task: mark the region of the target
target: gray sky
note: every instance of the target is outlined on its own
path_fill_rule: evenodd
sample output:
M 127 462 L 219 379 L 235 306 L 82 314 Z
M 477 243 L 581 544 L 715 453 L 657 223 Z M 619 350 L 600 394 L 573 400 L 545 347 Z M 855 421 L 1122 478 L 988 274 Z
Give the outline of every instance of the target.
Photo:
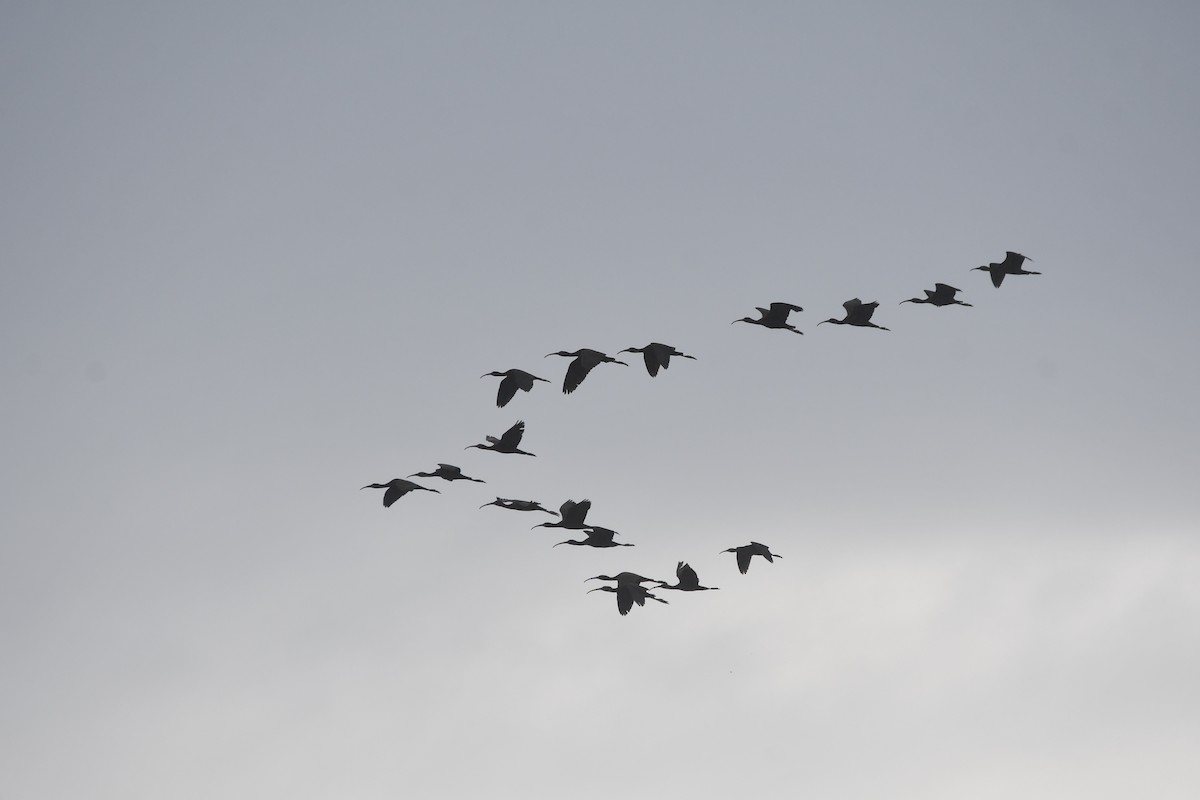
M 0 309 L 4 504 L 0 504 L 0 798 L 391 798 L 667 796 L 797 798 L 1194 798 L 1199 791 L 1200 441 L 1196 317 L 1180 306 L 1198 296 L 1200 8 L 1166 3 L 568 4 L 4 4 L 0 11 Z M 593 500 L 592 522 L 618 529 L 634 549 L 549 548 L 564 532 L 528 528 L 546 517 L 477 506 L 496 497 Z M 696 356 L 651 380 L 640 367 L 600 366 L 573 396 L 557 391 L 567 362 L 542 355 L 586 346 L 613 352 L 662 340 Z M 721 592 L 673 594 L 624 618 L 584 578 L 625 569 L 668 579 L 681 559 Z M 388 509 L 360 486 L 430 469 L 442 460 L 488 481 L 411 495 Z M 802 336 L 729 323 L 776 299 L 799 304 Z M 512 366 L 555 380 L 497 410 L 491 372 Z M 1011 278 L 997 291 L 976 267 L 1011 249 L 1030 255 L 1043 276 Z M 875 319 L 892 332 L 815 325 L 852 297 L 881 302 Z M 462 449 L 523 419 L 533 459 Z M 754 539 L 784 556 L 740 576 L 725 549 Z M 956 285 L 973 308 L 897 304 L 939 281 Z

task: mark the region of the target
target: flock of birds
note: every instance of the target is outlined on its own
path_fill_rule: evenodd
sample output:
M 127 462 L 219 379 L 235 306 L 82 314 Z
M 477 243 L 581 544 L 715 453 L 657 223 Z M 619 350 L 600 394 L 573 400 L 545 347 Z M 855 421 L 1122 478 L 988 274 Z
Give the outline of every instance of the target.
M 554 544 L 605 548 L 634 546 L 614 541 L 618 531 L 586 522 L 591 500 L 565 500 L 557 512 L 543 507 L 538 501 L 498 498 L 479 507 L 492 505 L 512 511 L 547 513 L 559 519 L 532 526 L 577 530 L 583 539 L 570 539 Z M 706 591 L 720 588 L 701 585 L 696 571 L 686 562 L 677 563 L 675 584 L 629 572 L 587 578 L 614 583 L 589 590 L 615 593 L 619 613 L 626 616 L 635 604 L 643 607 L 648 599 L 665 604 L 669 602 L 653 594 L 654 590 Z M 384 489 L 383 506 L 387 508 L 412 491 L 440 492 L 408 479 L 416 477 L 484 483 L 481 479 L 467 476 L 455 465 L 439 463 L 434 471 L 418 472 L 383 483 L 372 483 L 361 488 Z M 572 394 L 598 365 L 608 363 L 629 366 L 626 362 L 596 350 L 584 348 L 574 351 L 559 351 L 545 355 L 571 358 L 562 385 L 563 394 Z M 496 396 L 496 407 L 504 408 L 519 391 L 531 392 L 536 382 L 551 382 L 521 369 L 495 370 L 480 377 L 502 377 Z M 804 309 L 791 303 L 773 302 L 766 308 L 758 307 L 759 318 L 744 317 L 733 321 L 804 334 L 788 322 L 790 314 Z M 651 377 L 668 368 L 672 358 L 696 359 L 662 342 L 644 346 L 627 348 L 618 353 L 641 353 L 647 371 Z M 535 456 L 519 447 L 525 431 L 525 421 L 518 421 L 500 436 L 487 435 L 484 443 L 469 445 L 466 449 L 477 448 L 505 454 Z M 856 297 L 843 303 L 846 315 L 841 319 L 831 318 L 818 323 L 891 330 L 871 321 L 879 302 L 864 303 Z M 975 268 L 989 273 L 993 285 L 998 289 L 1007 275 L 1041 275 L 1024 269 L 1024 262 L 1033 260 L 1009 250 L 1004 260 Z M 752 542 L 720 551 L 734 554 L 740 574 L 747 574 L 753 557 L 758 555 L 770 563 L 781 556 L 762 543 Z M 901 301 L 942 307 L 952 305 L 972 306 L 957 298 L 960 289 L 938 282 L 933 290 L 924 290 L 925 297 Z

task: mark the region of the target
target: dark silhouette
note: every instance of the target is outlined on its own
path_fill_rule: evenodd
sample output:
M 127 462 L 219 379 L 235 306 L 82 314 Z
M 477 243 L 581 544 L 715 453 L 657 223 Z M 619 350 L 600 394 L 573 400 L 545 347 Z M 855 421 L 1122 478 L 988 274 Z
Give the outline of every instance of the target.
M 603 591 L 612 592 L 617 595 L 618 610 L 622 616 L 627 615 L 635 602 L 640 606 L 644 606 L 646 599 L 652 599 L 664 604 L 668 604 L 666 600 L 656 597 L 645 587 L 640 584 L 647 582 L 661 582 L 628 572 L 620 572 L 616 576 L 600 575 L 586 580 L 597 580 L 616 581 L 616 587 L 598 587 L 588 591 Z
M 566 395 L 574 392 L 593 368 L 601 363 L 614 363 L 629 366 L 626 362 L 615 359 L 599 351 L 584 348 L 573 352 L 559 351 L 545 355 L 546 358 L 552 355 L 570 357 L 574 359 L 569 365 L 565 376 L 562 390 Z
M 529 392 L 533 387 L 535 381 L 551 382 L 546 379 L 541 378 L 519 369 L 510 369 L 503 372 L 493 371 L 481 376 L 486 377 L 495 376 L 504 378 L 499 385 L 496 403 L 497 407 L 504 407 L 515 395 L 518 390 Z
M 636 584 L 619 584 L 615 587 L 605 586 L 595 588 L 587 592 L 602 591 L 615 593 L 617 597 L 618 612 L 623 616 L 627 615 L 635 602 L 640 606 L 644 606 L 646 599 L 651 599 L 664 604 L 670 604 L 666 600 L 656 597 L 646 588 Z
M 617 532 L 608 528 L 593 526 L 586 530 L 586 538 L 580 541 L 568 540 L 555 544 L 554 547 L 563 544 L 601 548 L 607 548 L 619 546 L 635 546 L 631 543 L 617 543 L 613 540 Z
M 480 506 L 481 509 L 490 505 L 495 505 L 505 509 L 521 511 L 541 511 L 558 517 L 558 513 L 544 508 L 536 501 L 518 500 L 508 499 L 497 497 L 495 501 L 484 504 Z
M 525 425 L 523 421 L 518 421 L 499 438 L 489 435 L 485 437 L 488 444 L 477 444 L 468 446 L 464 449 L 476 448 L 511 454 L 521 454 L 531 456 L 536 455 L 519 449 L 518 446 L 523 436 Z
M 850 325 L 860 327 L 870 327 L 885 330 L 891 330 L 870 321 L 879 303 L 873 302 L 864 304 L 860 299 L 854 298 L 842 304 L 846 311 L 846 316 L 840 320 L 833 318 L 825 320 L 817 324 L 830 323 L 841 325 Z
M 432 472 L 421 472 L 413 474 L 407 477 L 440 478 L 448 481 L 465 480 L 475 482 L 485 483 L 485 481 L 464 475 L 459 467 L 448 464 L 439 463 L 437 469 Z
M 409 492 L 416 490 L 422 490 L 440 493 L 439 490 L 428 488 L 405 479 L 397 478 L 383 484 L 376 483 L 365 486 L 360 489 L 373 488 L 387 489 L 383 497 L 383 507 L 388 507 Z
M 633 347 L 622 350 L 621 353 L 627 352 L 642 353 L 647 371 L 652 378 L 657 375 L 660 368 L 667 369 L 672 356 L 696 360 L 694 356 L 685 354 L 677 350 L 672 346 L 659 343 L 651 343 L 642 348 Z
M 954 287 L 941 283 L 935 283 L 935 290 L 923 290 L 926 295 L 925 299 L 917 298 L 901 301 L 901 304 L 908 302 L 914 303 L 929 304 L 940 307 L 955 304 L 969 307 L 973 305 L 954 298 L 960 290 Z
M 768 546 L 755 542 L 751 542 L 750 544 L 721 551 L 722 553 L 731 552 L 735 553 L 739 570 L 742 574 L 746 574 L 749 568 L 751 558 L 755 555 L 763 556 L 768 562 L 773 562 L 773 558 L 781 558 L 782 556 L 770 552 Z
M 748 317 L 735 320 L 731 324 L 742 322 L 754 324 L 773 329 L 786 329 L 798 334 L 804 334 L 786 321 L 791 311 L 800 312 L 804 310 L 799 306 L 782 302 L 772 302 L 769 308 L 755 307 L 760 314 L 759 320 Z
M 690 565 L 684 562 L 678 562 L 676 572 L 678 583 L 673 586 L 659 580 L 659 585 L 654 588 L 686 591 L 695 591 L 716 590 L 720 587 L 704 587 L 699 584 L 697 573 Z
M 591 507 L 591 500 L 585 499 L 578 502 L 567 500 L 560 507 L 560 520 L 555 522 L 545 522 L 532 527 L 557 527 L 569 529 L 585 529 L 591 527 L 585 523 L 586 516 Z
M 986 266 L 975 267 L 971 270 L 981 270 L 989 272 L 993 284 L 996 288 L 1000 287 L 1006 275 L 1040 275 L 1040 272 L 1023 270 L 1022 265 L 1026 260 L 1031 261 L 1033 260 L 1021 254 L 1011 251 L 1006 251 L 1006 258 L 1001 262 L 993 262 Z
M 594 580 L 615 581 L 619 584 L 624 583 L 628 583 L 639 584 L 648 582 L 655 583 L 662 583 L 656 579 L 647 578 L 631 572 L 623 571 L 614 576 L 604 575 L 594 576 L 585 580 L 584 582 Z

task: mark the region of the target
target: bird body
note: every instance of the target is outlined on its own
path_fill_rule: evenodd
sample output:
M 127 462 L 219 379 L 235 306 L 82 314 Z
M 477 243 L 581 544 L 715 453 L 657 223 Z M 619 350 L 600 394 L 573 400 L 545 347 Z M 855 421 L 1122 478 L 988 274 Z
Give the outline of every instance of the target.
M 989 273 L 993 284 L 996 288 L 1000 287 L 1006 275 L 1040 275 L 1040 272 L 1024 270 L 1022 266 L 1026 260 L 1033 261 L 1028 257 L 1013 251 L 1006 251 L 1006 258 L 1001 262 L 994 262 L 984 266 L 977 267 L 971 269 L 985 271 Z
M 405 479 L 397 478 L 383 484 L 376 483 L 365 486 L 360 489 L 373 488 L 379 488 L 386 489 L 383 499 L 383 507 L 388 507 L 409 492 L 416 490 L 422 490 L 440 493 L 439 490 L 428 488 Z
M 475 448 L 510 454 L 521 454 L 531 456 L 536 455 L 522 450 L 518 447 L 523 436 L 525 425 L 523 421 L 518 421 L 499 438 L 489 435 L 485 437 L 488 444 L 477 444 L 468 446 L 464 449 Z
M 925 304 L 929 304 L 940 307 L 955 304 L 969 307 L 973 305 L 954 298 L 960 290 L 954 287 L 941 283 L 936 283 L 933 291 L 927 289 L 923 290 L 926 295 L 925 299 L 917 298 L 901 301 L 901 305 L 907 302 Z
M 803 335 L 803 333 L 787 322 L 789 314 L 794 311 L 799 312 L 804 311 L 800 306 L 782 302 L 772 302 L 768 308 L 756 307 L 760 314 L 760 319 L 746 317 L 736 320 L 731 323 L 742 322 L 753 324 L 772 329 L 785 329 Z
M 463 480 L 484 483 L 485 481 L 464 475 L 459 467 L 448 464 L 439 463 L 437 469 L 432 472 L 421 472 L 413 474 L 407 477 L 439 478 L 449 481 Z
M 676 572 L 677 579 L 678 583 L 674 586 L 670 585 L 663 581 L 658 581 L 659 585 L 654 588 L 686 591 L 695 591 L 716 590 L 720 587 L 704 587 L 699 584 L 698 575 L 692 567 L 685 562 L 678 562 Z
M 696 360 L 694 356 L 684 354 L 672 346 L 660 343 L 651 343 L 642 348 L 633 347 L 622 350 L 621 353 L 627 352 L 642 353 L 647 371 L 652 378 L 657 375 L 660 368 L 668 369 L 671 356 Z
M 773 562 L 773 558 L 781 558 L 782 556 L 771 553 L 769 547 L 760 543 L 752 542 L 750 544 L 725 550 L 721 553 L 730 552 L 735 553 L 739 570 L 742 574 L 746 574 L 749 568 L 751 558 L 755 555 L 763 556 L 768 562 Z
M 495 505 L 505 509 L 521 511 L 541 511 L 558 517 L 558 513 L 544 508 L 537 501 L 517 500 L 497 497 L 495 501 L 484 504 L 480 506 L 481 509 L 489 505 Z
M 503 372 L 493 371 L 481 376 L 486 377 L 494 376 L 503 378 L 499 385 L 496 403 L 497 407 L 504 407 L 515 395 L 518 390 L 529 392 L 536 381 L 551 382 L 546 379 L 535 376 L 525 371 L 513 368 Z
M 831 323 L 841 325 L 850 325 L 858 327 L 870 327 L 885 330 L 889 329 L 871 322 L 871 318 L 879 304 L 878 302 L 864 303 L 859 298 L 854 298 L 842 304 L 846 312 L 846 316 L 840 320 L 833 318 L 825 320 L 817 324 Z
M 559 351 L 545 355 L 546 358 L 552 355 L 570 357 L 574 359 L 569 365 L 565 376 L 562 390 L 564 394 L 569 394 L 576 390 L 593 368 L 602 363 L 614 363 L 628 366 L 628 364 L 597 350 L 584 348 L 573 352 Z

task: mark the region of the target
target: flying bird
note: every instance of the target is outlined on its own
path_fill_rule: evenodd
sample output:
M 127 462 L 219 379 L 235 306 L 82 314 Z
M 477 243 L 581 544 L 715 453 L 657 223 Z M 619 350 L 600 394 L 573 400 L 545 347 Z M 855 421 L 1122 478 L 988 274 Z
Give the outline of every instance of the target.
M 622 616 L 627 615 L 635 602 L 640 606 L 644 606 L 646 599 L 652 599 L 665 604 L 669 603 L 651 594 L 649 589 L 640 584 L 648 582 L 659 582 L 630 572 L 620 572 L 616 576 L 600 575 L 586 580 L 597 580 L 616 581 L 616 587 L 603 586 L 593 589 L 588 592 L 597 591 L 614 592 L 617 596 L 618 610 Z
M 1000 287 L 1006 275 L 1040 275 L 1040 272 L 1023 270 L 1022 266 L 1025 261 L 1033 261 L 1026 256 L 1012 251 L 1006 251 L 1006 258 L 1001 262 L 994 262 L 987 265 L 974 268 L 971 270 L 981 270 L 989 272 L 993 284 L 996 288 Z
M 497 407 L 504 407 L 515 395 L 518 390 L 529 392 L 533 387 L 535 381 L 551 382 L 546 379 L 538 377 L 519 369 L 510 369 L 504 372 L 493 371 L 481 376 L 486 377 L 494 376 L 503 378 L 499 385 L 496 403 Z
M 558 513 L 544 508 L 537 501 L 517 500 L 497 497 L 495 501 L 484 504 L 480 506 L 481 509 L 487 506 L 492 505 L 511 510 L 522 511 L 541 511 L 558 517 Z
M 383 497 L 383 507 L 389 507 L 406 494 L 415 490 L 422 490 L 440 493 L 438 489 L 431 489 L 405 479 L 397 478 L 383 484 L 378 483 L 365 486 L 360 489 L 373 488 L 387 489 Z
M 432 472 L 421 472 L 413 474 L 407 477 L 439 478 L 449 481 L 463 480 L 484 483 L 485 481 L 464 475 L 459 467 L 452 465 L 439 463 L 437 469 Z
M 580 541 L 568 540 L 558 543 L 552 546 L 564 544 L 602 548 L 607 548 L 619 546 L 635 546 L 631 543 L 617 543 L 613 540 L 617 532 L 607 528 L 596 526 L 592 526 L 585 530 L 586 539 Z
M 878 302 L 864 303 L 857 297 L 842 303 L 847 315 L 841 320 L 833 318 L 825 320 L 817 324 L 831 323 L 841 325 L 850 325 L 860 327 L 870 327 L 885 330 L 891 330 L 885 327 L 880 326 L 870 321 L 872 316 L 879 304 Z
M 485 437 L 488 444 L 477 444 L 468 446 L 464 449 L 478 448 L 503 453 L 534 456 L 535 454 L 521 450 L 518 446 L 523 436 L 525 425 L 524 421 L 518 421 L 499 438 L 489 435 Z
M 685 562 L 678 562 L 676 573 L 678 583 L 672 586 L 663 581 L 658 581 L 659 585 L 654 588 L 686 591 L 695 591 L 716 590 L 720 587 L 706 587 L 700 585 L 697 574 L 693 568 Z
M 621 353 L 627 352 L 642 353 L 647 371 L 652 378 L 657 375 L 660 368 L 668 369 L 671 356 L 696 360 L 694 356 L 685 354 L 677 350 L 672 346 L 659 343 L 651 343 L 642 348 L 633 347 L 622 350 Z
M 763 557 L 769 562 L 773 562 L 773 558 L 781 558 L 782 556 L 771 553 L 768 546 L 755 542 L 751 542 L 750 544 L 721 551 L 722 553 L 731 552 L 735 553 L 739 570 L 742 574 L 746 574 L 749 568 L 751 559 L 755 554 Z
M 786 329 L 798 334 L 804 334 L 786 321 L 792 311 L 799 312 L 804 310 L 799 306 L 782 302 L 772 302 L 768 308 L 755 307 L 760 314 L 759 320 L 748 317 L 735 320 L 731 324 L 742 322 L 754 324 L 773 329 Z
M 574 359 L 569 365 L 565 376 L 562 390 L 564 394 L 569 394 L 576 390 L 593 368 L 602 363 L 614 363 L 628 366 L 628 364 L 599 351 L 584 348 L 573 352 L 559 351 L 548 354 L 544 357 L 555 356 L 570 357 Z
M 954 298 L 960 290 L 954 287 L 941 283 L 936 283 L 933 291 L 927 289 L 923 290 L 926 296 L 925 298 L 912 298 L 908 300 L 901 301 L 901 305 L 907 302 L 925 304 L 929 304 L 940 307 L 955 304 L 969 307 L 973 305 Z
M 560 521 L 541 523 L 532 527 L 557 527 L 569 529 L 585 529 L 591 527 L 585 523 L 586 516 L 591 507 L 591 500 L 585 499 L 578 502 L 570 500 L 565 501 L 560 507 Z
M 649 589 L 636 584 L 619 584 L 615 587 L 607 586 L 596 587 L 588 592 L 601 591 L 615 593 L 617 597 L 618 612 L 623 616 L 627 615 L 635 603 L 639 606 L 644 606 L 647 599 L 651 599 L 664 604 L 670 604 L 666 601 L 652 594 Z

